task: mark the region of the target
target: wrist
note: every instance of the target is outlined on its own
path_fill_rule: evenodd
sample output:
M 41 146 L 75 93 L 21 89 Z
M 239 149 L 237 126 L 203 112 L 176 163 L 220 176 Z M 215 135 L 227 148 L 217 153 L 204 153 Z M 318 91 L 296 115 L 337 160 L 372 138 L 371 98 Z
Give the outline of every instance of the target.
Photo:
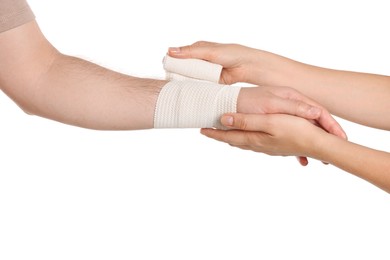
M 330 155 L 334 154 L 334 149 L 337 149 L 338 145 L 338 143 L 344 141 L 344 140 L 339 137 L 333 135 L 321 130 L 322 132 L 315 136 L 309 144 L 310 144 L 310 148 L 308 156 L 324 162 L 332 163 L 332 156 Z
M 251 76 L 249 82 L 258 85 L 285 86 L 290 86 L 299 85 L 302 78 L 304 78 L 306 68 L 305 64 L 301 63 L 285 57 L 269 52 L 261 50 L 257 50 L 256 59 L 253 60 L 253 64 L 249 65 L 254 69 L 251 73 L 247 73 Z

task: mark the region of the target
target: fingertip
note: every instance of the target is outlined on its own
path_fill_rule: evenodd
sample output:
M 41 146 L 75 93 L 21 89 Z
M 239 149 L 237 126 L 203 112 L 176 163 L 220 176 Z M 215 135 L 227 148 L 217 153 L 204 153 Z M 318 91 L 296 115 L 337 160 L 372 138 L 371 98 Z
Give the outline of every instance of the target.
M 344 133 L 346 132 L 341 129 L 340 131 L 340 135 L 343 139 L 348 140 L 348 137 L 346 133 Z
M 175 57 L 183 55 L 182 48 L 180 47 L 170 47 L 169 46 L 168 51 L 169 56 Z
M 307 166 L 309 162 L 308 161 L 307 157 L 303 157 L 299 156 L 301 157 L 296 157 L 296 158 L 301 165 L 302 166 Z
M 210 136 L 209 135 L 213 130 L 214 129 L 206 128 L 202 128 L 200 131 L 201 134 L 206 136 Z
M 348 136 L 347 135 L 340 125 L 339 125 L 336 120 L 335 123 L 330 129 L 329 131 L 328 129 L 328 132 L 345 140 L 348 140 Z
M 207 131 L 207 129 L 206 128 L 202 128 L 201 127 L 200 132 L 202 135 L 206 135 Z
M 225 115 L 221 117 L 221 122 L 224 126 L 228 127 L 232 127 L 234 123 L 234 121 L 233 116 L 229 115 Z

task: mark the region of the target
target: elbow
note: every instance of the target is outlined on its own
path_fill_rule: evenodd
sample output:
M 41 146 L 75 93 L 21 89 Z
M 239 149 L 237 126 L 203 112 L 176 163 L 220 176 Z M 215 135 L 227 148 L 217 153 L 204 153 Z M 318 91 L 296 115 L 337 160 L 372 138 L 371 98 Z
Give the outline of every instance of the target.
M 53 65 L 58 58 L 62 55 L 54 49 L 49 58 L 47 58 L 43 65 L 41 65 L 39 70 L 34 73 L 34 79 L 29 82 L 24 82 L 24 87 L 19 89 L 23 89 L 25 91 L 20 91 L 19 95 L 14 100 L 15 102 L 25 114 L 29 115 L 44 116 L 48 113 L 47 109 L 49 105 L 47 101 L 50 100 L 47 92 L 51 89 L 47 87 L 53 83 L 51 82 L 52 76 L 52 69 Z
M 24 107 L 20 107 L 25 114 L 30 116 L 34 116 L 38 114 L 34 113 L 32 109 Z
M 6 91 L 9 89 L 1 89 L 22 111 L 28 115 L 37 115 L 37 109 L 35 104 L 34 98 L 29 95 L 29 91 L 26 91 L 26 88 L 24 88 L 24 91 L 15 91 L 19 89 L 20 88 L 13 87 L 15 88 L 9 88 L 14 91 L 10 91 Z
M 14 99 L 15 102 L 22 111 L 27 115 L 33 116 L 38 115 L 37 110 L 38 109 L 34 108 L 33 104 L 29 104 L 28 102 L 15 101 Z

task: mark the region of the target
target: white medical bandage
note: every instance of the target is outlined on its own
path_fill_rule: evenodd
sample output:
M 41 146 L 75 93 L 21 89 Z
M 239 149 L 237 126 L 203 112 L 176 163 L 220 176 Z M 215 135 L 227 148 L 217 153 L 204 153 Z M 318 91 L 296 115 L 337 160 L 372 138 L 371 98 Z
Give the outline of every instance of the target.
M 237 101 L 240 89 L 240 87 L 236 87 L 217 84 L 222 70 L 222 66 L 205 61 L 196 59 L 178 59 L 166 56 L 163 61 L 163 65 L 166 72 L 166 78 L 171 81 L 164 86 L 161 90 L 157 101 L 154 120 L 154 128 L 211 128 L 226 129 L 220 122 L 220 117 L 225 113 L 236 112 Z
M 210 82 L 189 80 L 187 81 L 171 81 L 164 86 L 159 94 L 156 106 L 154 121 L 154 128 L 209 128 L 213 127 L 221 129 L 225 128 L 220 124 L 220 117 L 225 113 L 236 112 L 237 99 L 241 87 L 216 84 Z
M 165 56 L 163 62 L 164 69 L 166 70 L 166 78 L 169 80 L 185 80 L 189 78 L 208 81 L 218 83 L 220 78 L 221 72 L 223 67 L 221 65 L 208 62 L 203 60 L 197 59 L 181 59 L 173 58 L 169 56 Z

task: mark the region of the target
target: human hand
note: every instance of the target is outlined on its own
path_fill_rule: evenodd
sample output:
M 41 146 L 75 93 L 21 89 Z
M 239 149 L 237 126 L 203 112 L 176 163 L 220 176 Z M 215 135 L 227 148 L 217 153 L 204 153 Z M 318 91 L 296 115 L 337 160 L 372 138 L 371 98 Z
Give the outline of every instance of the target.
M 291 72 L 294 67 L 297 71 L 298 66 L 294 65 L 301 64 L 275 54 L 235 44 L 221 44 L 209 42 L 198 42 L 192 45 L 176 48 L 171 48 L 167 51 L 169 55 L 176 58 L 194 58 L 206 60 L 223 66 L 220 82 L 226 84 L 231 84 L 239 82 L 253 83 L 259 85 L 268 84 L 281 85 L 283 75 L 282 71 L 286 71 Z M 280 113 L 294 115 L 310 120 L 315 124 L 320 126 L 325 130 L 335 135 L 346 139 L 346 135 L 340 126 L 333 118 L 328 111 L 317 103 L 291 88 L 285 87 L 260 87 L 258 88 L 243 88 L 240 92 L 237 107 L 237 111 L 243 113 L 265 114 L 272 113 Z M 298 159 L 302 165 L 307 165 L 307 159 L 302 157 Z M 280 68 L 288 68 L 288 69 L 283 70 Z
M 296 116 L 281 114 L 270 114 L 262 115 L 234 113 L 236 114 L 225 114 L 221 119 L 222 124 L 232 130 L 227 131 L 214 129 L 202 129 L 201 133 L 208 137 L 221 141 L 242 149 L 265 153 L 265 154 L 272 155 L 310 157 L 321 160 L 321 147 L 324 146 L 325 140 L 328 134 L 321 128 L 314 125 L 307 120 Z
M 223 44 L 201 41 L 188 46 L 176 48 L 169 48 L 168 53 L 170 56 L 178 58 L 193 58 L 206 60 L 223 66 L 220 82 L 226 84 L 231 84 L 239 82 L 253 83 L 257 85 L 262 85 L 267 82 L 270 77 L 269 74 L 274 75 L 276 68 L 280 68 L 282 63 L 294 63 L 294 61 L 288 59 L 271 53 L 235 44 Z M 238 102 L 237 111 L 243 113 L 281 113 L 299 116 L 311 120 L 315 120 L 324 129 L 330 133 L 341 137 L 346 138 L 346 134 L 325 108 L 292 88 L 284 87 L 262 87 L 258 88 L 243 88 L 240 92 Z M 278 84 L 271 84 L 274 86 L 281 86 Z
M 342 128 L 326 109 L 317 103 L 291 88 L 285 87 L 254 87 L 250 88 L 242 88 L 238 97 L 237 110 L 239 113 L 252 114 L 288 114 L 304 118 L 309 120 L 314 124 L 319 126 L 328 132 L 342 138 L 346 139 L 346 135 Z M 303 157 L 299 157 L 298 160 L 303 166 L 308 164 L 307 158 Z
M 325 108 L 316 102 L 305 96 L 299 92 L 289 87 L 278 87 L 267 86 L 261 87 L 242 88 L 239 95 L 237 103 L 237 113 L 254 114 L 287 114 L 301 117 L 312 121 L 326 131 L 330 133 L 343 138 L 347 137 L 341 126 L 337 122 Z
M 296 75 L 301 67 L 299 63 L 281 56 L 268 52 L 236 44 L 223 44 L 201 41 L 187 46 L 169 48 L 168 55 L 177 58 L 192 58 L 205 60 L 214 63 L 222 65 L 223 69 L 221 74 L 220 83 L 227 84 L 231 84 L 241 82 L 251 83 L 257 85 L 274 85 L 278 86 L 283 85 L 287 82 L 291 82 L 291 75 Z

